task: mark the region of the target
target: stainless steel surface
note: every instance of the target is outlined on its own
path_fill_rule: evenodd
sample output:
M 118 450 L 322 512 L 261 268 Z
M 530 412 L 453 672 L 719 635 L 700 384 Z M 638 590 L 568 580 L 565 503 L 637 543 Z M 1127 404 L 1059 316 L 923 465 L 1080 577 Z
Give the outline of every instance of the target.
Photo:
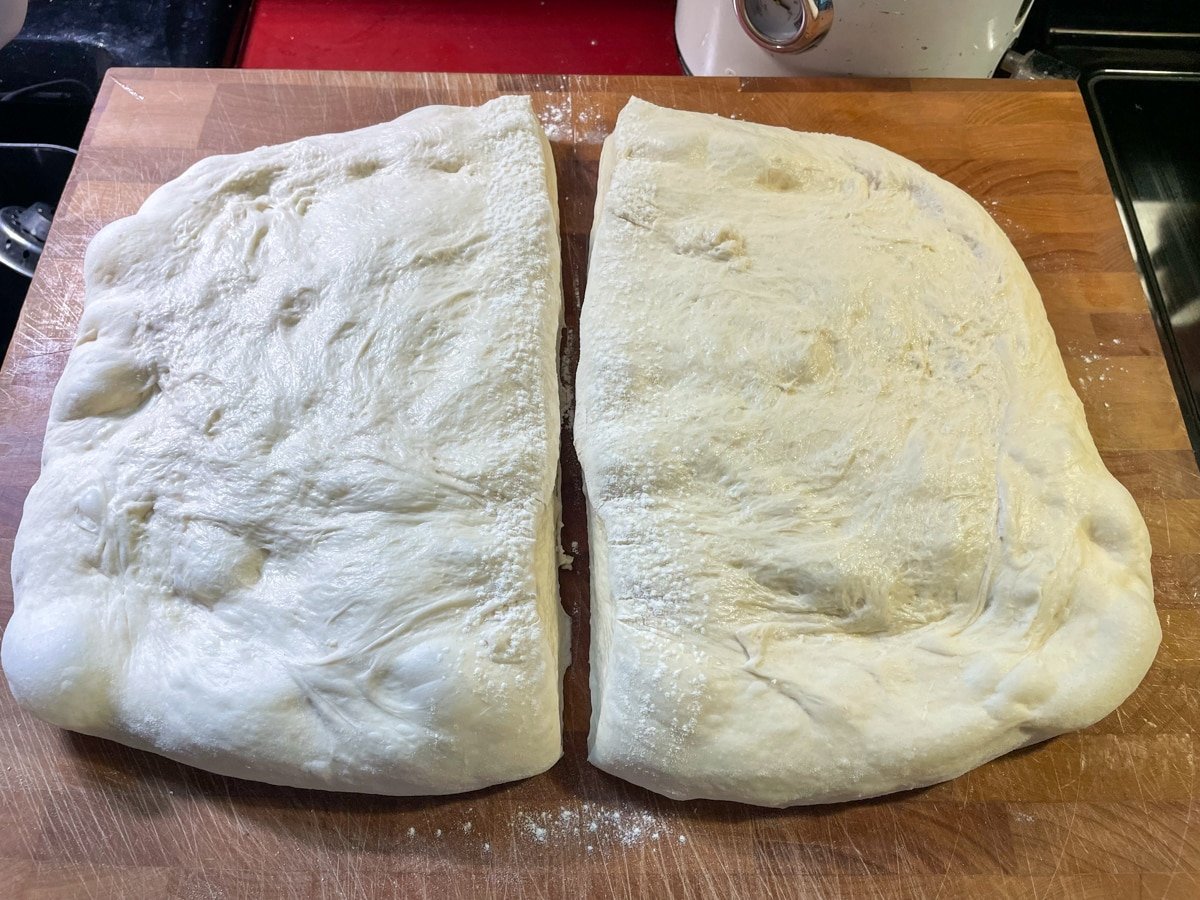
M 834 22 L 833 0 L 734 0 L 734 8 L 739 22 L 746 33 L 760 47 L 778 53 L 796 53 L 815 47 L 828 33 Z
M 0 263 L 31 278 L 43 250 L 53 214 L 52 210 L 47 204 L 38 202 L 26 208 L 11 206 L 0 209 L 0 236 L 3 240 L 0 250 Z
M 1200 159 L 1195 148 L 1200 145 L 1200 122 L 1193 112 L 1200 108 L 1200 73 L 1122 71 L 1097 71 L 1084 79 L 1085 94 L 1122 208 L 1128 232 L 1144 278 L 1182 410 L 1195 449 L 1200 455 Z
M 1039 50 L 1031 50 L 1023 54 L 1009 49 L 1001 60 L 999 68 L 1014 78 L 1023 80 L 1056 79 L 1077 80 L 1081 74 L 1079 69 Z

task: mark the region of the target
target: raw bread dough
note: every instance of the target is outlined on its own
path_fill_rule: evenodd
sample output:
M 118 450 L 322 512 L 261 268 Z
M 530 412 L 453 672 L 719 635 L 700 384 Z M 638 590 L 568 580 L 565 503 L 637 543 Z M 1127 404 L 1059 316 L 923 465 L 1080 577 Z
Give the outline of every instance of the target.
M 559 424 L 556 355 L 561 297 L 553 163 L 528 97 L 507 97 L 476 108 L 428 107 L 378 126 L 203 161 L 150 197 L 137 215 L 106 227 L 88 249 L 86 304 L 76 345 L 54 396 L 40 479 L 29 496 L 14 550 L 15 613 L 4 636 L 3 663 L 13 692 L 24 707 L 63 727 L 109 738 L 220 773 L 295 786 L 392 794 L 460 792 L 544 771 L 560 756 L 561 611 L 557 603 L 555 489 Z
M 1032 280 L 1003 232 L 969 196 L 899 156 L 862 142 L 667 110 L 632 99 L 605 147 L 582 329 L 575 432 L 589 499 L 593 589 L 591 761 L 608 772 L 675 798 L 706 797 L 780 806 L 861 798 L 945 780 L 1022 745 L 1086 726 L 1113 710 L 1139 683 L 1161 637 L 1152 599 L 1147 530 L 1128 492 L 1103 468 Z

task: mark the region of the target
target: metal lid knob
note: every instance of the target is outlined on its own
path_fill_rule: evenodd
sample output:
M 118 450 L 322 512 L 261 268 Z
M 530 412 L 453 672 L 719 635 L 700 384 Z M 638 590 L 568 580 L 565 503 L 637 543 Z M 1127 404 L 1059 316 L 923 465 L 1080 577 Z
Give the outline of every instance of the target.
M 0 247 L 0 264 L 6 265 L 31 278 L 44 247 L 53 215 L 53 208 L 44 203 L 38 202 L 28 207 L 10 206 L 0 209 L 0 240 L 4 241 Z
M 833 0 L 733 0 L 735 13 L 744 31 L 760 47 L 776 53 L 793 53 L 811 49 L 823 39 L 832 26 L 834 18 Z

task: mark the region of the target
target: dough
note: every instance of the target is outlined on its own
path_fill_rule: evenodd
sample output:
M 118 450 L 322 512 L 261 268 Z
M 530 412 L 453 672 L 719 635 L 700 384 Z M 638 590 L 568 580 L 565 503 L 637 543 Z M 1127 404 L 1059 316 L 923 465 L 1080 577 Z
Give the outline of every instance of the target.
M 903 158 L 867 143 L 663 109 L 632 99 L 605 147 L 582 328 L 575 433 L 589 500 L 593 592 L 591 761 L 611 773 L 674 798 L 708 797 L 774 806 L 851 800 L 945 780 L 1017 747 L 1091 724 L 1115 708 L 1139 683 L 1161 638 L 1152 600 L 1148 534 L 1136 506 L 1098 457 L 1031 277 L 1003 233 L 970 197 Z
M 376 127 L 204 160 L 150 197 L 137 215 L 106 227 L 88 249 L 86 301 L 79 336 L 53 400 L 40 479 L 30 493 L 14 550 L 15 613 L 4 636 L 3 665 L 18 702 L 52 723 L 153 751 L 215 772 L 286 785 L 401 795 L 465 791 L 542 772 L 559 758 L 563 628 L 556 583 L 557 348 L 561 295 L 553 163 L 528 97 L 505 97 L 476 108 L 428 107 Z

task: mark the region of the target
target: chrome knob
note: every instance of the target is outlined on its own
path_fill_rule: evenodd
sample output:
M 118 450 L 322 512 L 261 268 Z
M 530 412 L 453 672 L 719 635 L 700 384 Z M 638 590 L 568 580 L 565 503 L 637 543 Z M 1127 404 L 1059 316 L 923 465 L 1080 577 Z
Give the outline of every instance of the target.
M 776 53 L 794 53 L 812 48 L 822 40 L 831 28 L 834 18 L 833 0 L 733 0 L 735 14 L 744 31 L 759 46 Z

